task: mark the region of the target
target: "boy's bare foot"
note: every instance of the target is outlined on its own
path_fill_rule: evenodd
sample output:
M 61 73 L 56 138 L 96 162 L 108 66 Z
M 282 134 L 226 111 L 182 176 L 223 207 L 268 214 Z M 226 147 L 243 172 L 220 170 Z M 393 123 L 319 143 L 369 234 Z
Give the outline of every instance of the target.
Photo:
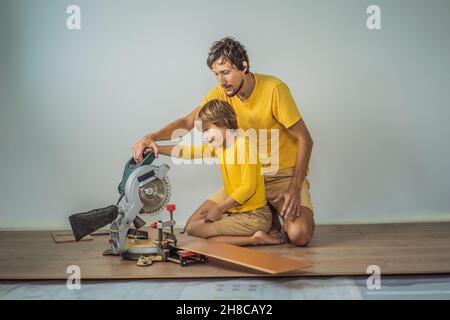
M 272 245 L 281 244 L 282 240 L 279 232 L 275 230 L 276 231 L 272 231 L 268 234 L 262 231 L 258 231 L 253 234 L 252 237 L 256 245 Z

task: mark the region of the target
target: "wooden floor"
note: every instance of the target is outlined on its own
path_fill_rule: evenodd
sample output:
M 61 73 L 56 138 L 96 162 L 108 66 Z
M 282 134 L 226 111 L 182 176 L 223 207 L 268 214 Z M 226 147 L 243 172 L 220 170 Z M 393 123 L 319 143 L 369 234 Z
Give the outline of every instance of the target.
M 313 263 L 312 267 L 284 274 L 286 276 L 365 275 L 368 265 L 379 265 L 382 274 L 431 274 L 450 273 L 450 222 L 435 223 L 388 224 L 366 225 L 317 225 L 312 243 L 306 248 L 298 248 L 288 245 L 253 247 L 258 250 L 266 250 L 276 254 L 304 260 Z M 183 267 L 173 263 L 157 263 L 148 267 L 137 267 L 135 262 L 122 260 L 118 257 L 102 256 L 102 252 L 108 248 L 107 236 L 95 236 L 93 241 L 84 241 L 76 243 L 54 243 L 51 235 L 52 231 L 40 231 L 36 232 L 0 232 L 0 280 L 23 279 L 67 279 L 66 269 L 70 265 L 80 265 L 82 279 L 131 279 L 154 278 L 193 278 L 216 277 L 264 277 L 270 275 L 211 259 L 206 265 L 194 265 Z M 188 240 L 180 235 L 180 242 Z

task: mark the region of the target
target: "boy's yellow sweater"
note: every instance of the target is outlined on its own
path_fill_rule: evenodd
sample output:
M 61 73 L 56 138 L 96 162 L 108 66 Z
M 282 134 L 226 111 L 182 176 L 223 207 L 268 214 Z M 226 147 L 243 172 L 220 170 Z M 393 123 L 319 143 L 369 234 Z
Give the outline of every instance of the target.
M 264 178 L 261 171 L 261 166 L 258 155 L 256 143 L 250 143 L 249 138 L 242 136 L 237 136 L 232 144 L 228 147 L 220 147 L 215 149 L 209 144 L 204 144 L 200 146 L 190 146 L 182 145 L 180 149 L 180 157 L 187 159 L 198 158 L 217 157 L 219 162 L 223 178 L 224 188 L 225 192 L 240 204 L 228 210 L 229 212 L 236 213 L 250 211 L 262 207 L 267 204 L 264 183 Z

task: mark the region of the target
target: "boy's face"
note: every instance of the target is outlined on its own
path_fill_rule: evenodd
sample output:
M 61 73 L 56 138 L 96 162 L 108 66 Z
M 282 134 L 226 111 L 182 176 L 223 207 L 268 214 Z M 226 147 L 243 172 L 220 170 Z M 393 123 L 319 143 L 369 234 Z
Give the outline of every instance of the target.
M 204 139 L 208 141 L 212 146 L 214 148 L 219 148 L 223 146 L 225 142 L 226 138 L 226 128 L 222 127 L 219 127 L 213 124 L 208 124 L 203 126 L 203 135 Z

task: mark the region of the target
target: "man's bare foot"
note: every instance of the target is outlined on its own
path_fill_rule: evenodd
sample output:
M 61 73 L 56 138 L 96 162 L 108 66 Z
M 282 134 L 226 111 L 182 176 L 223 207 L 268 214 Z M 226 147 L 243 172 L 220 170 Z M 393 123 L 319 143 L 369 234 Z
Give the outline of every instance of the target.
M 279 232 L 275 230 L 276 231 L 272 231 L 268 234 L 262 231 L 258 231 L 253 234 L 252 237 L 255 243 L 253 244 L 258 245 L 272 245 L 281 244 L 282 240 Z

